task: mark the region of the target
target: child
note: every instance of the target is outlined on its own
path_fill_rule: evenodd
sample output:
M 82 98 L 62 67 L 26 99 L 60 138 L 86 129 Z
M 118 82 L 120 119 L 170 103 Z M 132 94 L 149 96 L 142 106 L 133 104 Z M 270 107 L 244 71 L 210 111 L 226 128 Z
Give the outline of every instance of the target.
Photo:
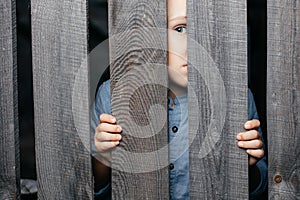
M 174 134 L 170 134 L 172 132 L 179 134 L 188 134 L 187 122 L 187 114 L 180 113 L 180 110 L 187 110 L 187 86 L 188 82 L 187 61 L 187 45 L 186 22 L 186 0 L 168 0 L 168 51 L 168 64 L 169 86 L 168 97 L 169 101 L 169 139 L 171 140 Z M 110 167 L 110 151 L 117 146 L 122 138 L 122 127 L 116 124 L 116 119 L 110 113 L 110 81 L 106 81 L 100 87 L 96 96 L 95 108 L 92 115 L 92 124 L 94 139 L 92 146 L 99 152 L 101 163 L 94 158 L 94 168 L 96 197 L 103 199 L 110 199 Z M 249 91 L 248 115 L 249 119 L 254 119 L 245 123 L 244 126 L 247 131 L 237 134 L 238 146 L 247 150 L 249 156 L 250 176 L 250 199 L 259 197 L 264 191 L 267 185 L 267 167 L 264 155 L 263 143 L 260 134 L 257 130 L 259 130 L 260 123 L 257 119 L 257 114 L 253 98 Z M 189 171 L 188 150 L 181 155 L 177 155 L 172 149 L 177 149 L 170 146 L 170 158 L 173 168 L 170 168 L 170 199 L 189 199 Z M 181 176 L 174 179 L 176 175 L 175 170 L 186 176 Z M 252 177 L 259 177 L 259 182 L 251 181 Z M 173 125 L 175 120 L 179 126 L 175 129 Z M 182 145 L 182 143 L 173 145 Z

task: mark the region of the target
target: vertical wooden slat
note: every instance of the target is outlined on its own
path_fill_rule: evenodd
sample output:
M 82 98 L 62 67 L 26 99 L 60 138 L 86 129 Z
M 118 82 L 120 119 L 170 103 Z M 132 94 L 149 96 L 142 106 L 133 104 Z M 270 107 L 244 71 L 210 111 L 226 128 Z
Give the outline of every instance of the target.
M 281 0 L 270 0 L 267 2 L 268 16 L 268 50 L 267 93 L 267 108 L 269 152 L 269 199 L 299 199 L 300 195 L 300 101 L 300 2 L 296 0 L 285 1 Z
M 113 152 L 112 171 L 112 195 L 113 199 L 169 199 L 168 153 L 167 114 L 167 69 L 166 71 L 167 55 L 166 6 L 166 1 L 156 0 L 152 1 L 138 0 L 117 0 L 115 1 L 109 1 L 109 28 L 110 50 L 111 74 L 112 113 L 117 119 L 117 123 L 123 127 L 123 137 L 119 147 Z
M 20 177 L 19 150 L 18 115 L 17 85 L 17 63 L 16 59 L 17 55 L 16 48 L 16 8 L 15 1 L 5 0 L 0 2 L 0 75 L 0 125 L 1 129 L 0 146 L 0 199 L 19 199 L 20 195 L 19 181 Z
M 38 189 L 38 199 L 92 199 L 92 187 L 91 164 L 89 153 L 89 124 L 88 85 L 87 50 L 87 5 L 86 1 L 74 0 L 75 1 L 68 0 L 64 1 L 56 0 L 31 0 L 32 12 L 32 42 L 34 93 L 35 135 L 37 167 Z
M 248 199 L 248 157 L 245 151 L 239 149 L 236 145 L 236 133 L 243 131 L 243 125 L 247 119 L 247 41 L 246 0 L 221 1 L 203 0 L 198 1 L 188 0 L 188 50 L 189 72 L 189 128 L 190 152 L 190 195 L 191 199 Z

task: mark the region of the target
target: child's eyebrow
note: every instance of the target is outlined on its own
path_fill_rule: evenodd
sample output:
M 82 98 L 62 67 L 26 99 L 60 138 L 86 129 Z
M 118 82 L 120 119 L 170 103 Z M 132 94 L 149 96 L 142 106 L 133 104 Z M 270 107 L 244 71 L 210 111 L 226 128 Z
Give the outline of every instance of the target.
M 168 20 L 168 21 L 181 20 L 185 19 L 188 17 L 186 16 L 178 16 L 174 17 Z

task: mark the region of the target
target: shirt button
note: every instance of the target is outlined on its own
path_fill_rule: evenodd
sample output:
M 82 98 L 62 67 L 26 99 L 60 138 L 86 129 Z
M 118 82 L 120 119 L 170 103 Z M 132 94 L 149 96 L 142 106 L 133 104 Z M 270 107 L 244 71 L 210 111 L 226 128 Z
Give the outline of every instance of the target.
M 169 164 L 169 168 L 170 170 L 174 169 L 174 164 L 172 163 Z
M 178 130 L 177 126 L 173 126 L 172 129 L 172 130 L 175 134 Z

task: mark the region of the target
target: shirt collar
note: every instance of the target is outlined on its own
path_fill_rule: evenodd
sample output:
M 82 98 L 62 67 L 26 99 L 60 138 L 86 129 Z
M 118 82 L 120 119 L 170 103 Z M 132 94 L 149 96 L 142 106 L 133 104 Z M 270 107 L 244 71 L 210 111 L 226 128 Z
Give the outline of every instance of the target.
M 177 98 L 173 99 L 172 98 L 168 96 L 168 107 L 172 109 L 173 109 L 172 105 L 174 102 L 174 107 L 181 104 L 182 105 L 188 104 L 187 103 L 188 99 L 187 98 L 187 93 L 183 93 L 185 94 L 182 94 L 175 97 Z

